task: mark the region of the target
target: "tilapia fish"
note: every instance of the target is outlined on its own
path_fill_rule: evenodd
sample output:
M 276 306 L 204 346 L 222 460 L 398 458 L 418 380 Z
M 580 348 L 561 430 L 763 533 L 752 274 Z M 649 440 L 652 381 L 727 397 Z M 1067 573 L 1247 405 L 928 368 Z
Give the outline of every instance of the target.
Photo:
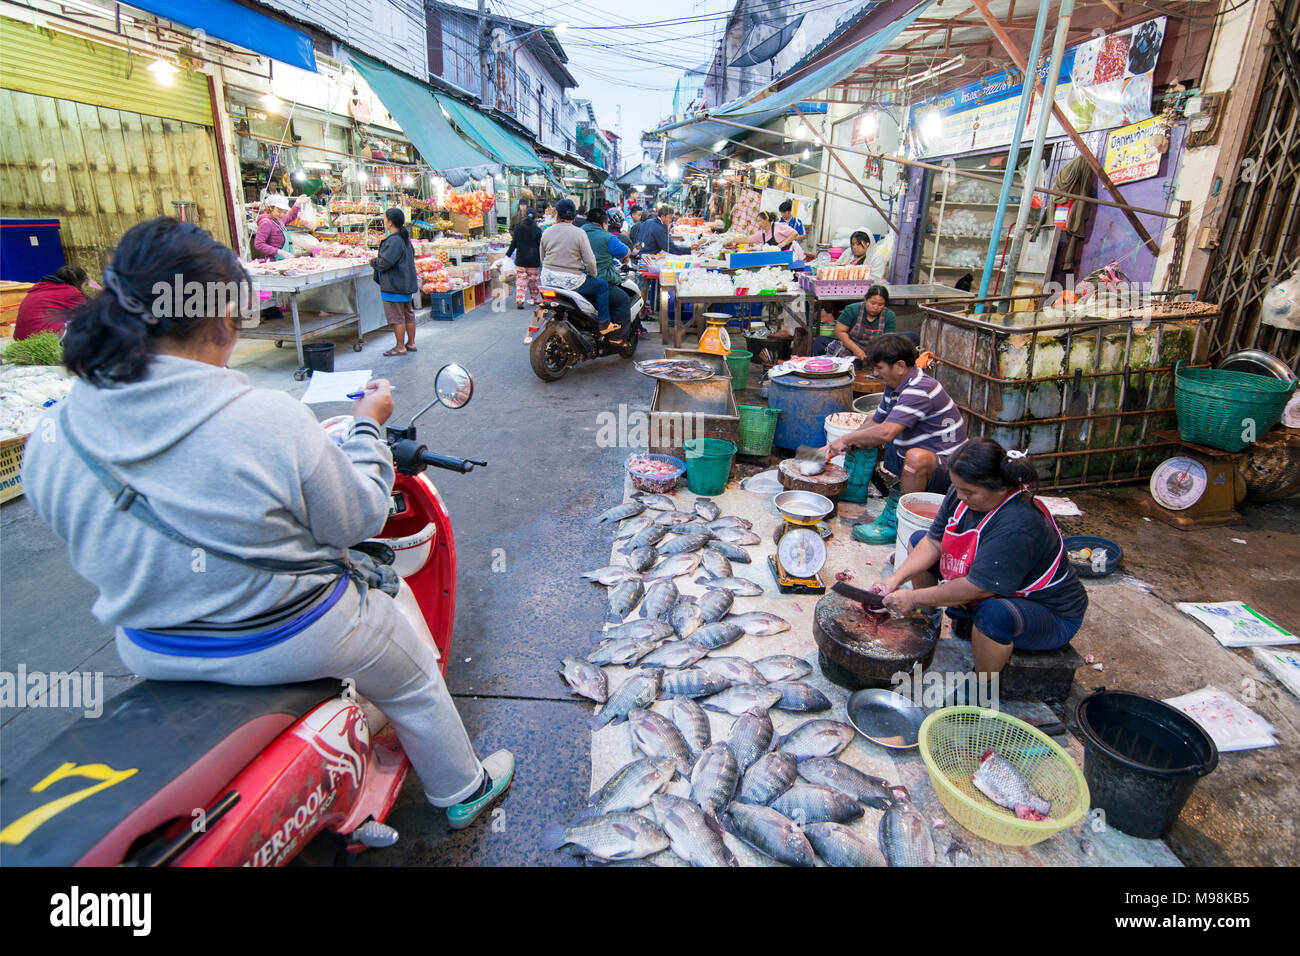
M 745 773 L 737 800 L 750 804 L 765 805 L 783 793 L 793 785 L 797 777 L 798 762 L 792 755 L 779 751 L 763 753 Z
M 990 748 L 980 758 L 978 768 L 971 778 L 972 782 L 977 789 L 999 806 L 1012 810 L 1018 818 L 1028 820 L 1045 820 L 1050 811 L 1052 802 L 1037 793 L 1011 764 Z
M 665 622 L 654 620 L 641 620 L 637 619 L 616 625 L 603 632 L 597 632 L 593 637 L 594 641 L 611 640 L 619 640 L 627 638 L 653 638 L 660 642 L 673 636 L 672 627 Z
M 673 723 L 681 733 L 693 756 L 697 758 L 711 743 L 711 728 L 708 716 L 695 700 L 687 698 L 676 698 L 668 704 L 668 714 Z
M 624 502 L 609 509 L 593 519 L 593 523 L 604 523 L 612 521 L 619 521 L 639 515 L 646 507 L 642 502 L 634 499 Z
M 573 657 L 567 657 L 562 660 L 561 676 L 573 692 L 599 703 L 604 703 L 608 692 L 606 675 L 602 669 L 590 662 Z
M 711 548 L 706 547 L 700 551 L 701 567 L 712 578 L 732 577 L 733 573 L 731 562 L 726 556 Z
M 810 784 L 795 784 L 769 803 L 772 808 L 800 824 L 823 822 L 843 823 L 861 817 L 864 812 L 860 804 L 848 795 L 829 787 Z
M 810 783 L 831 787 L 875 809 L 886 809 L 893 801 L 893 794 L 884 781 L 879 778 L 868 775 L 849 765 L 831 757 L 812 757 L 799 762 L 799 775 Z
M 759 535 L 750 530 L 736 527 L 725 527 L 718 529 L 714 529 L 715 538 L 729 544 L 737 546 L 747 546 L 758 544 L 761 540 Z
M 716 551 L 735 563 L 751 563 L 752 559 L 745 549 L 737 545 L 715 538 L 707 542 L 706 548 Z
M 831 867 L 885 867 L 886 862 L 877 846 L 854 829 L 835 822 L 820 822 L 807 824 L 802 830 L 821 860 Z
M 739 778 L 739 768 L 735 757 L 727 744 L 719 742 L 711 745 L 700 754 L 691 773 L 691 797 L 705 812 L 716 816 L 732 798 Z
M 631 539 L 618 550 L 622 553 L 627 555 L 639 548 L 655 545 L 670 533 L 666 527 L 650 524 L 635 532 Z
M 692 512 L 687 512 L 676 510 L 669 510 L 661 513 L 655 516 L 654 521 L 656 525 L 669 528 L 673 526 L 697 520 L 697 516 Z
M 701 609 L 699 603 L 692 595 L 680 596 L 668 613 L 668 619 L 680 639 L 689 639 L 701 625 Z
M 738 867 L 738 862 L 725 844 L 712 819 L 698 806 L 689 800 L 660 792 L 652 798 L 651 803 L 657 820 L 669 838 L 673 852 L 683 860 L 700 867 Z
M 660 554 L 654 547 L 648 546 L 643 548 L 635 549 L 628 557 L 628 567 L 637 572 L 643 572 L 651 568 L 659 560 Z
M 649 509 L 657 511 L 671 511 L 676 510 L 677 504 L 673 499 L 666 495 L 662 494 L 655 494 L 642 492 L 635 495 L 634 497 L 645 505 Z
M 934 865 L 936 856 L 932 833 L 928 822 L 910 801 L 905 788 L 896 787 L 894 800 L 882 816 L 879 827 L 879 846 L 888 864 L 893 867 Z
M 645 580 L 652 581 L 667 578 L 672 578 L 693 573 L 699 567 L 700 559 L 699 554 L 683 553 L 664 558 L 655 568 L 645 574 Z
M 663 555 L 670 555 L 701 550 L 709 539 L 703 535 L 695 534 L 676 534 L 658 546 L 659 553 Z
M 701 667 L 732 679 L 732 683 L 763 684 L 767 682 L 751 662 L 744 658 L 720 656 L 706 658 L 699 663 Z
M 637 534 L 646 528 L 653 526 L 653 519 L 648 515 L 642 514 L 626 520 L 620 526 L 614 540 L 621 540 L 633 536 Z
M 634 708 L 628 712 L 628 722 L 633 745 L 648 757 L 671 760 L 682 777 L 688 776 L 693 765 L 694 758 L 685 740 L 675 725 L 661 714 L 642 708 Z
M 703 519 L 710 522 L 719 519 L 721 512 L 717 505 L 709 499 L 697 497 L 694 502 L 693 509 L 696 514 Z
M 662 642 L 663 638 L 631 636 L 603 641 L 587 653 L 586 659 L 589 663 L 601 666 L 608 665 L 630 665 L 651 652 Z
M 734 603 L 735 595 L 731 592 L 724 589 L 712 589 L 706 591 L 698 600 L 702 623 L 712 623 L 720 620 L 726 615 Z
M 790 630 L 791 625 L 783 618 L 765 611 L 752 611 L 743 613 L 730 615 L 727 620 L 742 627 L 747 634 L 758 636 L 770 636 Z
M 698 627 L 689 637 L 690 642 L 711 651 L 724 647 L 740 639 L 744 634 L 743 630 L 736 625 L 730 624 L 725 621 L 720 621 Z
M 566 828 L 558 823 L 547 827 L 542 838 L 543 848 L 556 850 L 570 844 L 576 848 L 574 852 L 591 856 L 601 860 L 612 861 L 644 858 L 668 848 L 670 844 L 669 838 L 660 827 L 645 817 L 634 812 L 615 812 L 587 819 Z
M 675 760 L 669 757 L 650 758 L 646 757 L 632 762 L 616 771 L 601 789 L 591 796 L 589 813 L 597 814 L 637 809 L 647 805 L 654 794 L 665 787 L 672 778 L 677 768 Z
M 644 619 L 661 621 L 667 624 L 666 616 L 680 596 L 678 588 L 670 577 L 653 581 L 647 590 L 641 609 L 641 614 Z
M 735 756 L 741 773 L 745 773 L 752 764 L 770 748 L 775 732 L 771 719 L 766 710 L 754 709 L 743 713 L 733 723 L 727 742 Z
M 580 574 L 580 578 L 593 583 L 597 583 L 609 587 L 614 586 L 629 580 L 640 580 L 640 574 L 632 568 L 624 565 L 610 565 Z
M 809 684 L 798 681 L 781 681 L 770 683 L 769 687 L 780 692 L 780 699 L 774 706 L 780 710 L 796 712 L 819 712 L 831 709 L 831 702 L 821 691 Z
M 606 620 L 611 623 L 621 623 L 640 601 L 646 591 L 640 578 L 626 580 L 610 588 L 609 593 L 609 612 Z
M 801 724 L 778 742 L 778 749 L 789 753 L 798 759 L 836 756 L 845 750 L 852 742 L 856 732 L 851 725 L 841 722 L 828 719 L 814 719 Z
M 662 680 L 661 693 L 662 697 L 684 697 L 697 698 L 716 694 L 731 686 L 731 679 L 700 668 L 691 668 L 667 672 Z
M 754 708 L 769 709 L 780 697 L 780 693 L 764 685 L 741 684 L 733 686 L 701 701 L 701 705 L 708 710 L 720 711 L 736 716 Z
M 657 698 L 660 689 L 662 672 L 650 668 L 645 671 L 636 673 L 629 677 L 613 691 L 599 713 L 589 719 L 588 723 L 591 728 L 597 730 L 612 722 L 618 723 L 624 720 L 628 712 L 635 708 L 645 708 Z
M 733 802 L 728 804 L 723 822 L 726 827 L 748 845 L 770 858 L 787 865 L 811 867 L 815 865 L 814 852 L 812 846 L 794 823 L 776 811 L 764 806 Z
M 772 682 L 787 680 L 796 680 L 812 673 L 812 666 L 805 660 L 789 655 L 780 654 L 767 657 L 760 659 L 755 662 L 756 667 L 767 681 Z
M 725 578 L 715 578 L 701 577 L 695 580 L 696 584 L 704 585 L 708 589 L 724 588 L 739 596 L 756 596 L 764 593 L 762 586 L 747 578 L 733 576 Z
M 730 527 L 737 527 L 745 529 L 752 529 L 752 523 L 746 519 L 736 516 L 722 516 L 708 522 L 708 526 L 713 530 Z
M 637 667 L 682 668 L 687 668 L 704 658 L 708 650 L 685 641 L 673 640 L 664 643 L 637 661 Z

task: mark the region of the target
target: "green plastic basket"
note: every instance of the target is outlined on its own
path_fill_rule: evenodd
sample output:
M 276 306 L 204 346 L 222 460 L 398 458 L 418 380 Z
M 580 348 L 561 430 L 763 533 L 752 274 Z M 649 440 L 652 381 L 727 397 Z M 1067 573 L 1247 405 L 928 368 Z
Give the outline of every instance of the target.
M 758 406 L 738 405 L 739 420 L 738 431 L 738 452 L 745 455 L 756 456 L 766 456 L 770 454 L 773 443 L 777 422 L 781 413 L 779 409 L 772 409 Z
M 733 382 L 733 390 L 744 390 L 747 386 L 749 372 L 752 356 L 751 351 L 741 350 L 732 350 L 727 356 L 727 361 Z
M 1296 384 L 1268 376 L 1236 371 L 1196 368 L 1182 369 L 1180 361 L 1175 368 L 1175 407 L 1182 440 L 1232 452 L 1240 451 L 1274 426 L 1280 417 Z
M 702 438 L 684 440 L 687 482 L 689 490 L 698 495 L 711 497 L 722 493 L 728 481 L 738 445 L 725 439 Z

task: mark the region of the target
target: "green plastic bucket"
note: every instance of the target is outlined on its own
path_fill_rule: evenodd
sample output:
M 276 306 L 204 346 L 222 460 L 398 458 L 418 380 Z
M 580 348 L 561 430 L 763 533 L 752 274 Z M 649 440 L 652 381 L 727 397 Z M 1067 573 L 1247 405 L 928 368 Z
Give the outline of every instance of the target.
M 766 456 L 771 453 L 777 421 L 781 413 L 779 409 L 773 409 L 759 406 L 737 405 L 739 418 L 738 431 L 738 452 L 745 455 L 756 456 Z
M 733 382 L 733 389 L 742 390 L 746 388 L 752 356 L 752 352 L 745 350 L 732 350 L 727 356 L 727 361 Z
M 687 484 L 690 491 L 700 496 L 714 496 L 722 493 L 726 486 L 737 449 L 737 444 L 727 440 L 710 438 L 697 438 L 684 440 Z

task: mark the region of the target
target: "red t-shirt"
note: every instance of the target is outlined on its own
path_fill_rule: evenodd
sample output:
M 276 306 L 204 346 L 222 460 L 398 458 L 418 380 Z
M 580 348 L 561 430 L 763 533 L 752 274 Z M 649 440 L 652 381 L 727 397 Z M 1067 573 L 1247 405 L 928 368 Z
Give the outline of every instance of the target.
M 48 331 L 62 334 L 66 323 L 65 311 L 80 305 L 86 297 L 74 286 L 62 282 L 42 280 L 34 285 L 19 305 L 15 328 L 14 339 L 19 340 Z

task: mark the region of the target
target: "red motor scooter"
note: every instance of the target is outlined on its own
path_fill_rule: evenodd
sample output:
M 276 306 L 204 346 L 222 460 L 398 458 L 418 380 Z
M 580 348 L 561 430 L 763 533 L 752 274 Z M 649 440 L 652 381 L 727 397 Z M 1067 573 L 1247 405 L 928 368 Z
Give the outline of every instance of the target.
M 104 704 L 102 717 L 77 721 L 16 772 L 0 781 L 0 865 L 280 866 L 296 858 L 310 843 L 336 861 L 367 847 L 393 845 L 398 833 L 383 823 L 411 767 L 392 729 L 375 707 L 356 697 L 348 682 L 326 679 L 303 684 L 245 687 L 207 683 L 142 681 Z M 403 582 L 395 600 L 417 631 L 435 645 L 445 674 L 455 612 L 456 554 L 450 519 L 436 488 L 423 472 L 429 466 L 465 473 L 486 462 L 432 455 L 416 437 L 415 421 L 436 403 L 460 409 L 472 398 L 473 378 L 457 364 L 439 371 L 435 384 L 436 400 L 417 413 L 406 427 L 386 429 L 397 472 L 387 520 L 379 538 L 362 547 L 390 562 Z M 324 426 L 346 430 L 348 419 L 331 419 Z

